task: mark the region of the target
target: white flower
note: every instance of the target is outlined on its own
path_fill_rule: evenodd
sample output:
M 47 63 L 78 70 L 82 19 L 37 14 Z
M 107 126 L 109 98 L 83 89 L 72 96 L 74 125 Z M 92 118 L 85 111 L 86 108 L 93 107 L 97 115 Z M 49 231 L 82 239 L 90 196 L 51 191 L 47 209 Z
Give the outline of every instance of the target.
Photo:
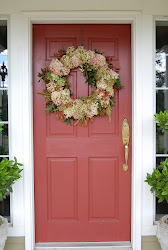
M 72 100 L 70 97 L 70 90 L 68 89 L 62 89 L 64 90 L 56 91 L 52 92 L 51 96 L 51 100 L 58 106 L 62 104 L 66 104 L 71 102 Z
M 119 78 L 119 74 L 118 74 L 114 71 L 112 69 L 108 70 L 110 71 L 110 74 L 112 78 L 116 80 L 117 79 Z
M 94 117 L 93 116 L 98 114 L 98 103 L 96 102 L 92 102 L 89 100 L 87 100 L 87 107 L 86 116 L 90 118 Z
M 106 91 L 110 92 L 109 93 L 109 96 L 114 96 L 114 90 L 112 86 L 108 86 L 106 89 Z
M 47 90 L 49 92 L 54 92 L 55 91 L 57 86 L 54 82 L 49 82 L 51 83 L 46 84 Z
M 97 96 L 97 98 L 101 100 L 104 96 L 104 92 L 101 91 Z
M 51 96 L 51 100 L 58 106 L 61 105 L 61 95 L 60 91 L 56 91 L 52 92 Z
M 72 117 L 73 117 L 74 111 L 75 111 L 73 107 L 74 106 L 71 106 L 69 107 L 64 110 L 64 114 L 66 119 Z
M 100 88 L 105 90 L 106 89 L 108 85 L 102 80 L 99 80 L 97 83 L 97 88 L 100 89 Z

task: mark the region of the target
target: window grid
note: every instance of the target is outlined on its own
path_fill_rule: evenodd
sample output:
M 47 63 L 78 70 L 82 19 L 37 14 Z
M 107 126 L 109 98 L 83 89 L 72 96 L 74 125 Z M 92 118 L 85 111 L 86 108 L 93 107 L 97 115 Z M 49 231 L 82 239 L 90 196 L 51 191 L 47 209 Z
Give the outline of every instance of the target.
M 0 134 L 0 162 L 4 157 L 9 158 L 9 140 L 8 136 L 9 132 L 8 109 L 8 58 L 7 37 L 7 20 L 0 19 L 0 124 L 4 124 L 3 129 L 4 129 Z M 8 197 L 2 202 L 0 202 L 0 214 L 8 218 L 8 221 L 10 221 L 10 196 L 6 196 Z
M 161 21 L 156 22 L 156 44 L 155 65 L 155 79 L 156 101 L 156 112 L 158 113 L 161 111 L 165 111 L 163 110 L 168 109 L 168 74 L 168 41 L 168 20 L 166 27 L 164 21 L 164 25 Z M 165 158 L 168 158 L 168 137 L 164 132 L 163 134 L 160 128 L 156 126 L 155 129 L 156 132 L 155 137 L 156 142 L 155 147 L 155 160 L 156 168 L 160 163 L 160 162 L 165 160 Z M 161 216 L 168 213 L 168 205 L 164 203 L 166 202 L 158 203 L 157 199 L 156 198 L 155 205 L 155 221 L 159 220 Z

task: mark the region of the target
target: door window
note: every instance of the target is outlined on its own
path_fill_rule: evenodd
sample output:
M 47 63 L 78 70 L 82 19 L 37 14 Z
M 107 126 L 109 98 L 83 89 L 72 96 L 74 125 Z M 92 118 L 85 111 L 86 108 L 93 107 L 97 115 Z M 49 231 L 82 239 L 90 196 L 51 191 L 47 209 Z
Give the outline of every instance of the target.
M 156 24 L 156 62 L 156 96 L 156 112 L 158 113 L 167 109 L 168 109 L 168 21 L 157 21 Z M 166 157 L 168 157 L 168 135 L 162 132 L 160 128 L 161 127 L 156 126 L 156 168 L 160 163 L 160 162 L 165 160 Z M 159 220 L 161 216 L 168 213 L 168 203 L 165 201 L 158 203 L 158 199 L 156 199 L 156 220 Z
M 8 135 L 8 58 L 7 37 L 7 20 L 0 20 L 0 123 L 4 124 L 3 126 L 3 130 L 0 134 L 0 159 L 1 161 L 3 157 L 9 158 Z M 3 202 L 0 202 L 0 214 L 8 218 L 8 221 L 10 221 L 10 197 L 8 194 L 7 197 Z

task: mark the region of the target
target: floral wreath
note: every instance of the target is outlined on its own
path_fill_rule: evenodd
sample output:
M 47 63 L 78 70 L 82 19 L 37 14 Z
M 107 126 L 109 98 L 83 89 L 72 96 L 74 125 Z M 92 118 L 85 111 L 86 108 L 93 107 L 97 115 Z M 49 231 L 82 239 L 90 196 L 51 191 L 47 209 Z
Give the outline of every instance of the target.
M 120 82 L 119 76 L 116 72 L 112 70 L 112 65 L 98 50 L 93 51 L 84 49 L 84 46 L 80 46 L 76 49 L 73 47 L 68 47 L 67 50 L 63 49 L 59 49 L 58 53 L 54 54 L 57 58 L 52 60 L 50 64 L 49 69 L 47 68 L 41 69 L 41 73 L 38 73 L 39 79 L 44 81 L 46 85 L 46 89 L 39 93 L 45 95 L 45 99 L 47 107 L 46 110 L 47 113 L 51 113 L 56 112 L 57 118 L 61 118 L 66 123 L 71 125 L 71 121 L 74 120 L 76 125 L 77 123 L 81 122 L 83 127 L 87 126 L 89 120 L 93 121 L 94 116 L 98 115 L 101 117 L 106 114 L 107 114 L 109 118 L 109 123 L 111 120 L 111 114 L 112 106 L 114 106 L 114 95 L 116 90 L 123 87 Z M 92 87 L 96 87 L 95 91 L 93 91 L 91 95 L 87 97 L 78 97 L 76 100 L 73 96 L 70 89 L 70 84 L 68 80 L 68 76 L 71 70 L 75 68 L 78 68 L 83 74 L 86 79 L 86 83 Z

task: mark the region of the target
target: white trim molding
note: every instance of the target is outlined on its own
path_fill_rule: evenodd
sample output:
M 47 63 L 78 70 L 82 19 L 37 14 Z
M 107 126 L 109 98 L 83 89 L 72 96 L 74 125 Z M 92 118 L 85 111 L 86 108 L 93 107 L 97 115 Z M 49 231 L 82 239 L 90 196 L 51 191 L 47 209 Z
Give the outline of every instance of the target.
M 33 153 L 33 102 L 32 69 L 32 24 L 41 23 L 39 24 L 76 23 L 86 23 L 93 24 L 104 23 L 111 24 L 115 23 L 119 24 L 128 23 L 132 25 L 132 108 L 132 125 L 133 129 L 132 134 L 132 189 L 132 220 L 131 243 L 133 250 L 141 250 L 141 198 L 142 190 L 141 191 L 142 162 L 142 105 L 138 105 L 142 103 L 142 77 L 141 70 L 142 66 L 141 29 L 141 12 L 114 11 L 57 11 L 55 12 L 27 12 L 21 13 L 21 17 L 20 21 L 25 23 L 21 25 L 24 33 L 23 46 L 22 74 L 24 77 L 24 86 L 22 86 L 22 100 L 24 104 L 24 110 L 22 110 L 23 120 L 22 119 L 24 142 L 23 148 L 24 148 L 23 156 L 24 162 L 24 190 L 25 222 L 25 250 L 34 250 L 35 244 L 34 208 L 34 176 Z
M 66 243 L 37 243 L 35 247 L 35 250 L 60 250 L 64 249 L 69 250 L 75 249 L 76 250 L 85 250 L 83 249 L 92 250 L 102 250 L 100 249 L 107 250 L 132 250 L 131 243 L 129 242 L 91 242 L 86 242 L 84 243 L 80 242 L 72 243 L 68 243 L 64 242 Z
M 162 16 L 142 15 L 142 43 L 143 51 L 142 49 L 143 63 L 143 99 L 142 103 L 143 111 L 143 150 L 142 154 L 143 158 L 142 167 L 142 194 L 143 192 L 142 201 L 142 236 L 148 235 L 155 235 L 157 226 L 155 222 L 156 208 L 155 197 L 150 191 L 150 186 L 143 181 L 146 179 L 147 173 L 152 173 L 153 169 L 156 165 L 156 126 L 154 120 L 154 115 L 156 111 L 156 81 L 155 62 L 156 40 L 156 21 L 168 21 L 168 16 Z
M 155 211 L 154 206 L 154 195 L 150 191 L 150 186 L 143 181 L 146 179 L 147 173 L 151 172 L 155 165 L 155 160 L 154 162 L 155 154 L 155 139 L 154 141 L 155 135 L 154 117 L 155 109 L 155 90 L 154 92 L 155 86 L 154 78 L 155 58 L 155 53 L 154 40 L 155 42 L 154 31 L 155 27 L 154 23 L 153 16 L 149 15 L 144 15 L 142 21 L 142 38 L 143 36 L 142 43 L 143 49 L 142 53 L 143 59 L 143 100 L 142 104 L 143 110 L 143 150 L 142 154 L 143 158 L 142 170 L 142 190 L 143 194 L 142 201 L 142 235 L 156 235 L 156 225 L 154 225 L 154 215 Z

